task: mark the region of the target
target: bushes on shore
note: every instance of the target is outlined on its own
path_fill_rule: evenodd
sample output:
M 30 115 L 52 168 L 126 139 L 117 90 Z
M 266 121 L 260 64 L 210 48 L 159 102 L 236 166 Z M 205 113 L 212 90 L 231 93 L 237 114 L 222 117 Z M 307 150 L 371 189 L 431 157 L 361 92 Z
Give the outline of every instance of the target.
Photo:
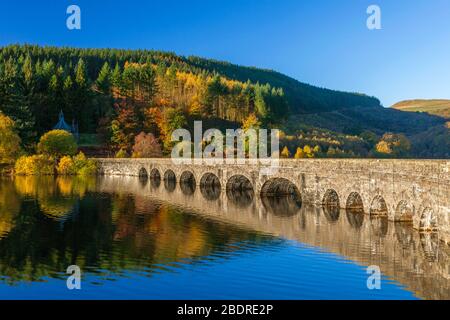
M 16 161 L 15 168 L 15 175 L 55 175 L 55 163 L 54 158 L 43 155 L 32 155 L 30 156 L 22 156 Z M 56 164 L 56 174 L 65 176 L 72 175 L 79 175 L 84 176 L 96 174 L 97 168 L 95 161 L 86 158 L 84 154 L 81 152 L 77 155 L 72 157 L 70 156 L 63 156 Z
M 29 156 L 22 156 L 16 161 L 14 170 L 16 175 L 50 175 L 54 174 L 54 160 L 48 156 L 40 155 L 33 155 Z

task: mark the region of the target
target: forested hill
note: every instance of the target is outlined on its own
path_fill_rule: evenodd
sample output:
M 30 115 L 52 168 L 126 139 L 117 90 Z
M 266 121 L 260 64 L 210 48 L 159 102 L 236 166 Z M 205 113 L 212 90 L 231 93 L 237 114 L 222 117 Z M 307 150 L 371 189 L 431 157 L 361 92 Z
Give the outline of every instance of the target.
M 88 68 L 88 73 L 91 79 L 95 79 L 106 61 L 113 68 L 117 63 L 122 69 L 126 62 L 131 63 L 150 63 L 167 67 L 173 66 L 178 70 L 185 72 L 191 72 L 195 74 L 207 73 L 212 74 L 216 73 L 233 80 L 263 84 L 269 84 L 274 87 L 283 89 L 292 113 L 311 113 L 331 111 L 347 108 L 360 107 L 380 107 L 379 99 L 362 94 L 337 91 L 313 86 L 299 81 L 275 71 L 249 67 L 240 66 L 226 62 L 190 56 L 190 57 L 179 56 L 173 53 L 149 50 L 88 49 L 29 46 L 12 45 L 0 49 L 0 58 L 6 59 L 10 56 L 23 59 L 29 54 L 33 61 L 46 61 L 53 60 L 56 64 L 71 68 L 78 63 L 79 58 L 83 58 Z
M 32 151 L 40 135 L 55 127 L 61 109 L 69 123 L 76 122 L 80 133 L 97 137 L 102 146 L 113 152 L 131 155 L 136 138 L 142 133 L 152 134 L 163 146 L 163 152 L 169 153 L 172 147 L 171 134 L 177 128 L 191 128 L 194 120 L 202 120 L 205 128 L 277 128 L 282 130 L 281 143 L 285 156 L 310 157 L 368 157 L 372 156 L 417 157 L 450 157 L 449 123 L 444 118 L 383 108 L 378 99 L 361 94 L 341 92 L 311 86 L 274 71 L 234 65 L 229 63 L 195 57 L 183 57 L 172 53 L 144 50 L 92 49 L 45 47 L 30 45 L 11 45 L 0 49 L 0 112 L 13 120 L 25 149 Z
M 332 90 L 318 87 L 303 83 L 297 80 L 275 71 L 250 67 L 241 66 L 225 62 L 195 57 L 189 57 L 185 60 L 190 65 L 200 69 L 205 69 L 211 72 L 217 71 L 227 77 L 241 81 L 245 81 L 249 80 L 253 82 L 268 83 L 275 87 L 279 87 L 283 88 L 290 105 L 292 113 L 312 113 L 332 111 L 356 107 L 380 107 L 380 102 L 377 98 L 358 93 L 352 93 Z

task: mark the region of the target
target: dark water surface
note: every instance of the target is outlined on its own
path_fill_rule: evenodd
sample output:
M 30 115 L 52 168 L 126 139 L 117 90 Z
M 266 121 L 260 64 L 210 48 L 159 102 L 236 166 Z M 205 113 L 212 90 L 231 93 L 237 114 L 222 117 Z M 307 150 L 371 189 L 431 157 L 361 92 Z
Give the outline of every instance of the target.
M 203 189 L 186 184 L 180 185 L 162 181 L 145 181 L 130 177 L 74 178 L 46 178 L 20 177 L 13 180 L 0 179 L 0 299 L 281 299 L 450 299 L 450 249 L 438 241 L 437 236 L 420 234 L 403 224 L 394 224 L 368 216 L 336 209 L 309 207 L 287 197 L 258 199 L 250 192 L 225 192 L 212 188 Z M 66 268 L 71 265 L 78 265 L 82 272 L 81 290 L 68 290 Z M 378 265 L 382 273 L 380 290 L 369 290 L 367 286 L 367 266 Z

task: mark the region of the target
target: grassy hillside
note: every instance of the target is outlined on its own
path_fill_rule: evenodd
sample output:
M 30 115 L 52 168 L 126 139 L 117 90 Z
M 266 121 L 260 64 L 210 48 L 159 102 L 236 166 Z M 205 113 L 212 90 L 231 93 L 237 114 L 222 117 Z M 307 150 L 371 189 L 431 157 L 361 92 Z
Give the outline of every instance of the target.
M 450 117 L 450 100 L 440 99 L 425 100 L 423 99 L 419 99 L 415 100 L 407 100 L 399 102 L 392 106 L 392 108 L 403 111 L 412 112 L 422 112 L 431 114 L 435 115 L 449 119 Z

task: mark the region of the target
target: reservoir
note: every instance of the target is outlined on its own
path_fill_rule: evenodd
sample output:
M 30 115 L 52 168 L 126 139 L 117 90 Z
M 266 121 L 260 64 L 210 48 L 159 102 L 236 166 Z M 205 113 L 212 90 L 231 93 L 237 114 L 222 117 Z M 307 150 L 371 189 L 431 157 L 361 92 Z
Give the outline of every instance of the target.
M 450 246 L 446 245 L 433 233 L 420 233 L 407 223 L 396 223 L 362 214 L 332 207 L 309 206 L 291 196 L 262 198 L 244 190 L 228 192 L 212 187 L 200 187 L 191 184 L 135 177 L 105 177 L 21 177 L 0 180 L 0 299 L 450 299 Z M 81 290 L 68 290 L 66 283 L 68 276 L 66 269 L 72 265 L 80 266 L 81 274 Z M 368 289 L 368 266 L 377 266 L 381 272 L 380 289 Z

